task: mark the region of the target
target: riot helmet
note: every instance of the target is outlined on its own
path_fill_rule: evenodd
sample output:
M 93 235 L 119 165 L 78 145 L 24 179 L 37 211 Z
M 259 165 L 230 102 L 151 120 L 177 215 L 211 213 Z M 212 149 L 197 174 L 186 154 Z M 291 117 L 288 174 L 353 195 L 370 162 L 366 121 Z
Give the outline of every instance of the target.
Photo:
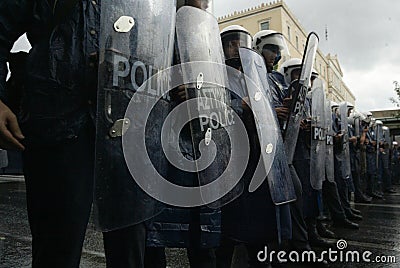
M 283 56 L 284 60 L 288 59 L 290 55 L 284 36 L 280 33 L 273 30 L 263 30 L 258 32 L 254 35 L 253 42 L 253 49 L 257 50 L 261 54 L 262 54 L 266 62 L 267 68 L 271 71 L 274 65 L 278 63 Z
M 346 102 L 347 106 L 347 115 L 349 116 L 354 109 L 355 106 L 352 104 L 348 102 Z
M 283 74 L 284 75 L 284 79 L 287 85 L 289 85 L 293 80 L 298 79 L 298 78 L 300 75 L 302 60 L 298 58 L 293 58 L 284 62 L 281 66 L 279 72 Z
M 339 104 L 337 102 L 333 101 L 330 102 L 331 109 L 333 113 L 336 113 L 336 111 L 339 107 Z
M 312 81 L 317 78 L 319 77 L 319 75 L 318 71 L 314 68 L 312 68 L 311 81 Z
M 362 119 L 361 117 L 362 122 L 369 125 L 371 121 L 372 115 L 372 113 L 368 112 L 364 112 L 360 113 L 362 114 Z
M 355 126 L 356 120 L 356 119 L 360 119 L 362 118 L 361 114 L 357 111 L 356 110 L 352 110 L 350 114 L 347 119 L 348 120 L 348 124 Z
M 234 59 L 239 59 L 239 47 L 244 47 L 251 48 L 252 42 L 252 37 L 250 33 L 243 27 L 239 25 L 232 25 L 224 28 L 221 32 L 221 37 L 225 58 L 228 61 Z

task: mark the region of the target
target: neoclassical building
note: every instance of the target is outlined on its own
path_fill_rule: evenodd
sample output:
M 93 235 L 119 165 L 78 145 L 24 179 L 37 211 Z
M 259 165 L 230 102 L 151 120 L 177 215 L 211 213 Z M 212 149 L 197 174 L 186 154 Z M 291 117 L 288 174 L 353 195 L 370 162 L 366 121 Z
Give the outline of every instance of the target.
M 218 18 L 219 25 L 221 30 L 227 26 L 232 25 L 240 25 L 249 30 L 252 35 L 261 30 L 271 29 L 282 33 L 286 39 L 291 57 L 303 58 L 302 57 L 308 33 L 299 22 L 286 4 L 282 0 L 278 0 L 270 3 L 264 3 L 259 6 L 250 8 L 232 13 Z M 319 73 L 325 84 L 327 98 L 336 102 L 347 101 L 354 104 L 356 99 L 354 95 L 346 85 L 343 80 L 343 73 L 337 55 L 333 55 L 329 54 L 325 55 L 318 49 L 315 64 L 315 68 Z

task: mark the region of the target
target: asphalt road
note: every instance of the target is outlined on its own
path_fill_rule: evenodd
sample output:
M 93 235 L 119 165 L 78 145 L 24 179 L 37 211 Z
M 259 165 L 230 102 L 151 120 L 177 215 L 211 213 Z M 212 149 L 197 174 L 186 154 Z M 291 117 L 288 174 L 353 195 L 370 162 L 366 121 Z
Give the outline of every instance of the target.
M 367 251 L 371 252 L 369 259 L 374 262 L 369 263 L 339 262 L 331 263 L 329 267 L 400 267 L 400 187 L 397 187 L 397 194 L 385 195 L 384 200 L 374 200 L 372 204 L 354 204 L 355 208 L 361 210 L 364 218 L 360 223 L 360 230 L 356 231 L 340 229 L 333 229 L 340 239 L 344 239 L 348 246 L 342 250 L 357 251 L 361 254 Z M 30 267 L 31 255 L 31 240 L 26 210 L 25 195 L 25 186 L 22 177 L 14 176 L 0 176 L 0 268 L 17 268 Z M 88 228 L 80 268 L 100 268 L 105 267 L 105 261 L 101 233 L 95 230 L 95 226 L 91 221 Z M 189 267 L 185 250 L 181 249 L 167 249 L 167 265 L 172 268 Z M 234 268 L 246 267 L 246 254 L 242 247 L 237 247 L 234 257 Z M 382 260 L 393 261 L 395 257 L 396 263 L 376 263 L 376 256 Z M 332 241 L 335 250 L 337 250 L 336 241 Z M 298 263 L 289 267 L 299 267 Z

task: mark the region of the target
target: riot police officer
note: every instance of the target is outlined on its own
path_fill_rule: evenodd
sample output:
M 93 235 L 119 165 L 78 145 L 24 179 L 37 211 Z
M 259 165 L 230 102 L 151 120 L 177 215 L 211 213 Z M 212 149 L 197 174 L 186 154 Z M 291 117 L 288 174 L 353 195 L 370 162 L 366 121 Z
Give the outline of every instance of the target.
M 333 122 L 336 117 L 335 110 L 338 106 L 337 102 L 329 101 L 327 109 L 326 114 L 328 126 L 327 126 L 330 143 L 327 143 L 327 152 L 329 152 L 329 158 L 327 159 L 326 172 L 326 179 L 323 183 L 322 188 L 324 207 L 331 217 L 334 226 L 337 227 L 352 229 L 357 229 L 359 228 L 358 224 L 352 222 L 347 219 L 339 197 L 337 185 L 335 181 L 335 174 L 337 165 L 335 169 L 334 148 L 334 143 L 333 139 L 335 135 L 332 126 Z
M 258 254 L 266 245 L 270 248 L 276 248 L 280 240 L 286 240 L 290 238 L 291 229 L 290 224 L 290 213 L 287 205 L 275 205 L 273 198 L 278 190 L 270 188 L 269 180 L 281 180 L 286 177 L 284 173 L 271 172 L 268 176 L 254 192 L 248 192 L 259 163 L 263 162 L 263 169 L 268 163 L 272 165 L 271 169 L 276 169 L 270 161 L 275 161 L 271 158 L 265 159 L 265 152 L 261 151 L 262 143 L 266 136 L 273 137 L 276 133 L 268 133 L 269 128 L 262 128 L 259 124 L 273 126 L 277 123 L 273 109 L 268 97 L 261 98 L 265 105 L 261 115 L 257 113 L 256 108 L 252 106 L 250 97 L 252 90 L 260 90 L 268 92 L 264 84 L 255 82 L 259 88 L 255 89 L 250 80 L 260 81 L 262 78 L 266 83 L 266 77 L 254 77 L 255 73 L 249 73 L 249 69 L 254 68 L 254 60 L 261 63 L 260 69 L 266 72 L 263 58 L 256 52 L 250 49 L 251 45 L 251 36 L 247 30 L 235 24 L 222 30 L 221 35 L 227 65 L 231 67 L 228 71 L 229 88 L 235 92 L 232 105 L 239 104 L 234 106 L 245 126 L 249 141 L 250 151 L 248 164 L 242 179 L 244 190 L 240 197 L 222 208 L 222 232 L 223 238 L 221 246 L 217 251 L 217 267 L 230 267 L 234 245 L 241 243 L 245 245 L 248 254 L 250 267 L 259 267 L 260 263 L 257 259 Z M 259 122 L 262 118 L 269 122 Z M 265 117 L 265 113 L 271 115 L 271 117 Z M 259 117 L 258 122 L 255 121 L 254 117 Z M 284 144 L 278 142 L 278 148 Z M 237 98 L 241 101 L 236 102 Z
M 351 173 L 351 169 L 349 155 L 350 154 L 346 155 L 346 150 L 348 150 L 348 143 L 349 141 L 347 131 L 347 116 L 349 111 L 347 103 L 343 102 L 339 107 L 335 109 L 333 121 L 333 127 L 332 127 L 336 134 L 334 140 L 335 148 L 334 152 L 335 158 L 335 180 L 337 184 L 339 194 L 342 206 L 346 215 L 346 218 L 350 220 L 362 220 L 362 216 L 354 213 L 351 208 L 348 194 L 350 189 L 354 188 L 352 186 Z M 345 122 L 341 121 L 345 120 Z
M 365 131 L 361 127 L 361 114 L 353 110 L 350 114 L 348 118 L 349 127 L 350 145 L 351 169 L 355 190 L 354 192 L 355 202 L 371 202 L 371 198 L 365 196 L 362 191 L 361 182 L 361 174 L 364 174 L 361 171 L 361 144 L 363 144 L 365 140 Z M 360 129 L 362 130 L 360 134 Z
M 367 137 L 365 141 L 366 147 L 367 171 L 367 179 L 366 194 L 374 198 L 381 199 L 383 198 L 382 194 L 378 192 L 378 184 L 377 155 L 377 141 L 375 127 L 375 119 L 371 117 L 370 126 L 367 133 Z
M 321 194 L 317 191 L 322 189 L 321 188 L 316 190 L 316 185 L 320 185 L 322 187 L 321 183 L 324 178 L 323 177 L 322 172 L 313 171 L 316 173 L 321 173 L 320 177 L 311 180 L 311 144 L 312 140 L 311 125 L 312 107 L 311 92 L 309 92 L 305 101 L 305 110 L 297 142 L 293 163 L 302 185 L 303 195 L 303 212 L 307 228 L 308 238 L 311 246 L 330 246 L 325 240 L 321 238 L 316 229 L 317 221 L 316 219 L 319 214 L 318 195 Z M 285 79 L 289 84 L 300 77 L 301 65 L 301 60 L 297 58 L 292 58 L 282 64 L 281 71 L 284 75 Z M 311 84 L 317 76 L 317 73 L 314 71 L 311 78 Z M 322 169 L 322 164 L 318 166 Z M 319 150 L 323 151 L 322 146 Z
M 288 97 L 287 86 L 284 78 L 282 74 L 272 69 L 283 57 L 288 58 L 289 54 L 286 43 L 282 34 L 273 30 L 264 30 L 256 33 L 253 39 L 253 48 L 263 55 L 268 72 L 267 75 L 270 89 L 273 99 L 273 103 L 278 118 L 282 127 L 289 115 L 289 108 L 290 100 Z M 297 200 L 290 205 L 291 215 L 293 225 L 292 228 L 292 239 L 291 244 L 294 249 L 303 250 L 309 250 L 310 248 L 308 241 L 307 228 L 304 221 L 303 212 L 302 189 L 301 183 L 295 171 L 293 166 L 290 166 L 291 175 L 296 194 Z

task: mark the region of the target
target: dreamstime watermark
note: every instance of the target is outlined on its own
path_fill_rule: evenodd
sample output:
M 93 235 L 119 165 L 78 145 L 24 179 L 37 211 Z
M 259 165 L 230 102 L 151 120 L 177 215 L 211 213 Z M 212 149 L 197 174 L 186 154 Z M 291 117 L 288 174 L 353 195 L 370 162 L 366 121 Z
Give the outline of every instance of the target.
M 225 65 L 209 62 L 192 62 L 179 65 L 160 71 L 145 81 L 134 93 L 126 110 L 123 128 L 122 144 L 125 160 L 128 168 L 136 183 L 150 196 L 166 204 L 182 207 L 194 207 L 217 202 L 224 198 L 223 203 L 233 200 L 241 191 L 235 190 L 247 167 L 250 149 L 248 135 L 244 123 L 230 104 L 230 95 L 225 93 L 226 89 L 241 97 L 240 106 L 242 101 L 246 102 L 249 107 L 261 109 L 261 114 L 253 111 L 256 123 L 269 125 L 265 127 L 261 146 L 263 151 L 251 181 L 253 186 L 249 191 L 254 191 L 265 179 L 272 165 L 277 147 L 279 128 L 269 101 L 263 90 L 262 86 L 240 72 Z M 198 120 L 202 137 L 197 137 L 199 157 L 193 160 L 189 159 L 182 154 L 179 141 L 182 128 L 194 120 Z M 172 180 L 163 177 L 159 172 L 167 162 L 163 160 L 155 164 L 151 154 L 158 154 L 159 160 L 163 157 L 172 165 L 180 170 L 187 172 L 194 172 L 199 175 L 199 186 L 189 187 L 178 185 Z M 114 60 L 113 86 L 118 86 L 118 82 L 122 79 L 134 81 L 136 69 L 143 68 L 142 73 L 147 73 L 144 64 L 132 64 L 132 70 L 127 70 L 130 66 L 119 58 Z M 168 97 L 171 90 L 183 86 L 190 87 L 195 91 L 197 96 L 189 99 L 175 106 L 172 111 L 168 111 Z M 161 146 L 163 153 L 148 150 L 146 141 L 149 137 L 146 128 L 149 124 L 156 128 L 154 132 L 160 131 Z M 241 87 L 229 87 L 227 77 L 227 71 L 246 80 L 247 88 L 252 87 L 254 94 L 248 98 L 243 98 L 245 89 Z M 229 146 L 229 155 L 227 163 L 218 158 L 218 145 Z M 211 166 L 223 162 L 224 171 L 220 174 L 212 171 L 202 175 L 201 173 Z M 154 109 L 159 115 L 155 118 L 150 116 Z M 270 116 L 266 119 L 259 120 L 258 115 L 266 116 Z M 217 178 L 210 180 L 208 176 L 218 174 Z M 222 135 L 228 136 L 229 140 L 220 140 Z M 121 69 L 121 61 L 125 67 Z M 226 132 L 221 134 L 221 128 Z M 205 177 L 203 182 L 201 176 Z
M 264 250 L 258 252 L 257 256 L 258 262 L 272 262 L 276 260 L 281 263 L 285 263 L 289 262 L 296 263 L 306 262 L 321 263 L 326 261 L 334 263 L 337 262 L 344 262 L 346 263 L 351 262 L 358 263 L 362 262 L 367 263 L 396 263 L 396 256 L 388 256 L 382 255 L 374 257 L 372 251 L 362 251 L 362 252 L 355 250 L 346 250 L 348 246 L 347 241 L 342 239 L 337 241 L 336 245 L 336 249 L 330 248 L 319 253 L 311 250 L 307 251 L 300 252 L 294 251 L 289 252 L 283 251 L 268 251 L 268 246 L 264 247 Z

